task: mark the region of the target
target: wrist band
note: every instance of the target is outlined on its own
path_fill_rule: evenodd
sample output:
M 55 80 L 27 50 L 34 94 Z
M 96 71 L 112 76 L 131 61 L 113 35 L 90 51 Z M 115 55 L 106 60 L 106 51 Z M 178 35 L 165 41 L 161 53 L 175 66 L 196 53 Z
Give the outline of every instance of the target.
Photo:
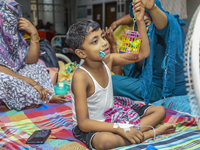
M 32 85 L 33 87 L 39 84 L 36 82 L 37 83 Z
M 155 8 L 157 5 L 155 3 L 154 5 L 150 10 L 156 9 Z
M 135 125 L 128 124 L 118 123 L 114 123 L 113 128 L 119 128 L 117 127 L 124 129 L 124 132 L 129 131 L 130 131 L 130 127 L 133 127 Z
M 40 38 L 38 35 L 38 40 L 36 40 L 36 41 L 31 39 L 32 42 L 39 42 Z

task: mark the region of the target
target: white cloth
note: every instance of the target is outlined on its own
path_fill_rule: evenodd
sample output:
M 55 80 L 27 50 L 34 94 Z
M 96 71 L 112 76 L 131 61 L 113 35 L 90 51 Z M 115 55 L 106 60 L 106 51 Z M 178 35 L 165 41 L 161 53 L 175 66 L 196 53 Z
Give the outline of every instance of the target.
M 103 62 L 105 67 L 107 71 L 108 77 L 109 79 L 108 84 L 106 88 L 104 88 L 98 84 L 98 83 L 94 78 L 86 69 L 81 66 L 79 66 L 79 68 L 87 72 L 93 81 L 93 82 L 95 86 L 95 90 L 94 94 L 87 98 L 87 104 L 88 108 L 89 118 L 93 120 L 102 121 L 102 123 L 105 119 L 103 113 L 110 108 L 114 106 L 113 95 L 113 89 L 112 84 L 111 73 L 109 69 L 105 63 Z M 73 121 L 73 125 L 76 126 L 77 124 L 77 120 L 76 116 L 75 107 L 74 95 L 75 94 L 71 93 L 72 99 L 72 110 L 73 114 L 72 117 Z
M 185 0 L 160 0 L 162 6 L 164 10 L 170 12 L 170 14 L 179 14 L 181 19 L 187 19 L 187 1 Z

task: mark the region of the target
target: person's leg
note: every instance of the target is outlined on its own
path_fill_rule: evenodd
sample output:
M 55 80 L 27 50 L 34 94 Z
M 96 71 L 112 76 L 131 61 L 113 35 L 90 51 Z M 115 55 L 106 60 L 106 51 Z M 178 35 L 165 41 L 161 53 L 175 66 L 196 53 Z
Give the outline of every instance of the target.
M 130 72 L 130 68 L 132 68 L 132 64 L 126 64 L 128 65 L 124 65 L 122 66 L 123 70 L 124 76 L 127 76 L 128 77 Z
M 144 125 L 144 126 L 147 125 L 154 127 L 156 127 L 160 122 L 161 124 L 161 121 L 165 119 L 166 115 L 166 112 L 164 107 L 159 105 L 155 106 L 151 106 L 149 107 L 141 118 L 140 126 L 141 124 L 141 126 Z M 146 127 L 141 127 L 140 132 L 141 130 L 143 132 L 148 130 L 151 129 L 153 128 Z
M 34 64 L 29 64 L 25 66 L 24 67 L 24 68 L 19 70 L 18 73 L 19 74 L 30 78 L 34 80 L 35 81 L 44 88 L 49 90 L 53 95 L 48 94 L 49 100 L 51 99 L 54 94 L 55 96 L 54 87 L 52 83 L 51 79 L 45 67 L 40 63 L 36 63 Z
M 153 85 L 151 87 L 151 94 L 150 103 L 154 102 L 158 100 L 162 99 L 162 89 L 160 87 Z
M 113 87 L 113 92 L 114 96 L 120 96 L 127 97 L 133 100 L 135 100 L 144 101 L 143 96 L 142 98 L 141 87 L 141 79 L 137 78 L 130 77 L 117 75 L 113 75 L 112 77 Z M 151 88 L 151 98 L 150 102 L 154 102 L 162 98 L 162 90 L 161 88 L 154 85 L 152 85 Z
M 74 137 L 79 140 L 83 142 L 88 148 L 92 149 L 103 150 L 115 148 L 117 147 L 130 145 L 130 142 L 128 141 L 124 138 L 119 135 L 111 133 L 112 132 L 85 132 L 81 131 L 79 127 L 77 126 L 75 126 L 72 130 Z
M 92 139 L 92 145 L 95 149 L 100 150 L 104 150 L 111 149 L 119 147 L 131 145 L 131 143 L 127 140 L 121 136 L 116 134 L 114 134 L 110 132 L 97 132 Z M 165 125 L 161 126 L 156 129 L 155 128 L 156 136 L 163 134 L 173 133 L 175 130 L 175 129 L 174 125 L 170 124 L 169 125 Z M 147 131 L 143 132 L 144 136 L 144 140 L 155 137 L 154 136 L 154 131 L 152 130 Z
M 176 128 L 177 127 L 173 124 L 165 124 L 167 125 L 163 125 L 155 129 L 155 136 L 161 135 L 164 134 L 174 133 Z M 144 136 L 144 140 L 146 140 L 150 138 L 153 138 L 154 136 L 154 130 L 150 129 L 152 130 L 150 130 L 143 132 Z
M 100 150 L 106 150 L 115 148 L 123 146 L 127 146 L 131 144 L 130 142 L 121 136 L 116 134 L 114 134 L 110 132 L 99 132 L 95 134 L 92 140 L 92 145 L 95 149 Z
M 0 73 L 0 97 L 5 104 L 10 109 L 20 110 L 24 108 L 26 109 L 38 107 L 36 106 L 43 103 L 44 102 L 37 97 L 39 97 L 39 93 L 30 85 L 24 81 L 6 74 L 4 73 Z
M 146 126 L 152 126 L 153 128 L 155 127 L 164 120 L 166 116 L 166 112 L 164 107 L 158 105 L 156 106 L 152 106 L 148 108 L 143 116 L 142 115 L 140 126 L 140 132 L 141 130 L 144 134 L 145 140 L 149 138 L 155 137 L 154 136 L 154 132 L 152 128 L 150 127 L 145 127 Z M 163 125 L 155 129 L 155 132 L 156 136 L 163 134 L 173 133 L 174 132 L 176 128 L 175 125 L 171 124 L 167 124 L 169 125 Z M 143 127 L 141 126 L 145 126 Z
M 128 97 L 133 100 L 142 100 L 143 102 L 143 97 L 142 99 L 140 84 L 141 86 L 141 80 L 136 78 L 127 77 L 127 76 L 114 75 L 112 76 L 113 88 L 113 92 L 114 96 L 119 96 Z

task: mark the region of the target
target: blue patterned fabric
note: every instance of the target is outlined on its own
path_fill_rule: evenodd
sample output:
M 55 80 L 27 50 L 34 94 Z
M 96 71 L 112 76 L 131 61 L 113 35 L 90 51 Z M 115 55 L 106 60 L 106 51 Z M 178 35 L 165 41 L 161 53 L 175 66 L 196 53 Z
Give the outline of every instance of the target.
M 177 96 L 169 97 L 165 99 L 162 99 L 152 103 L 154 105 L 160 105 L 167 109 L 168 108 L 169 108 L 176 111 L 187 113 L 191 114 L 191 115 L 195 115 L 191 113 L 193 112 L 192 111 L 190 104 L 189 97 L 188 95 L 183 95 L 185 96 Z
M 29 84 L 24 81 L 14 77 L 1 72 L 0 73 L 0 97 L 7 106 L 9 109 L 13 109 L 20 110 L 26 106 L 30 106 L 34 104 L 43 104 L 44 102 L 40 99 L 40 95 L 36 89 Z M 40 63 L 36 63 L 36 64 L 27 65 L 22 69 L 20 69 L 17 73 L 19 74 L 30 78 L 37 82 L 38 82 L 38 84 L 49 90 L 54 96 L 55 94 L 53 85 L 47 71 L 46 70 L 44 66 Z M 53 97 L 49 93 L 48 96 L 49 100 Z

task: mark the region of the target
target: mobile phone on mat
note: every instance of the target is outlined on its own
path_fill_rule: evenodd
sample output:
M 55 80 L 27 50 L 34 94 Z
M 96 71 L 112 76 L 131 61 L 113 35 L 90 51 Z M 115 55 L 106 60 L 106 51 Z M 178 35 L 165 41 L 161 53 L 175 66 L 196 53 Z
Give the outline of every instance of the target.
M 51 132 L 51 130 L 38 130 L 36 131 L 27 139 L 26 144 L 43 144 L 49 136 Z

